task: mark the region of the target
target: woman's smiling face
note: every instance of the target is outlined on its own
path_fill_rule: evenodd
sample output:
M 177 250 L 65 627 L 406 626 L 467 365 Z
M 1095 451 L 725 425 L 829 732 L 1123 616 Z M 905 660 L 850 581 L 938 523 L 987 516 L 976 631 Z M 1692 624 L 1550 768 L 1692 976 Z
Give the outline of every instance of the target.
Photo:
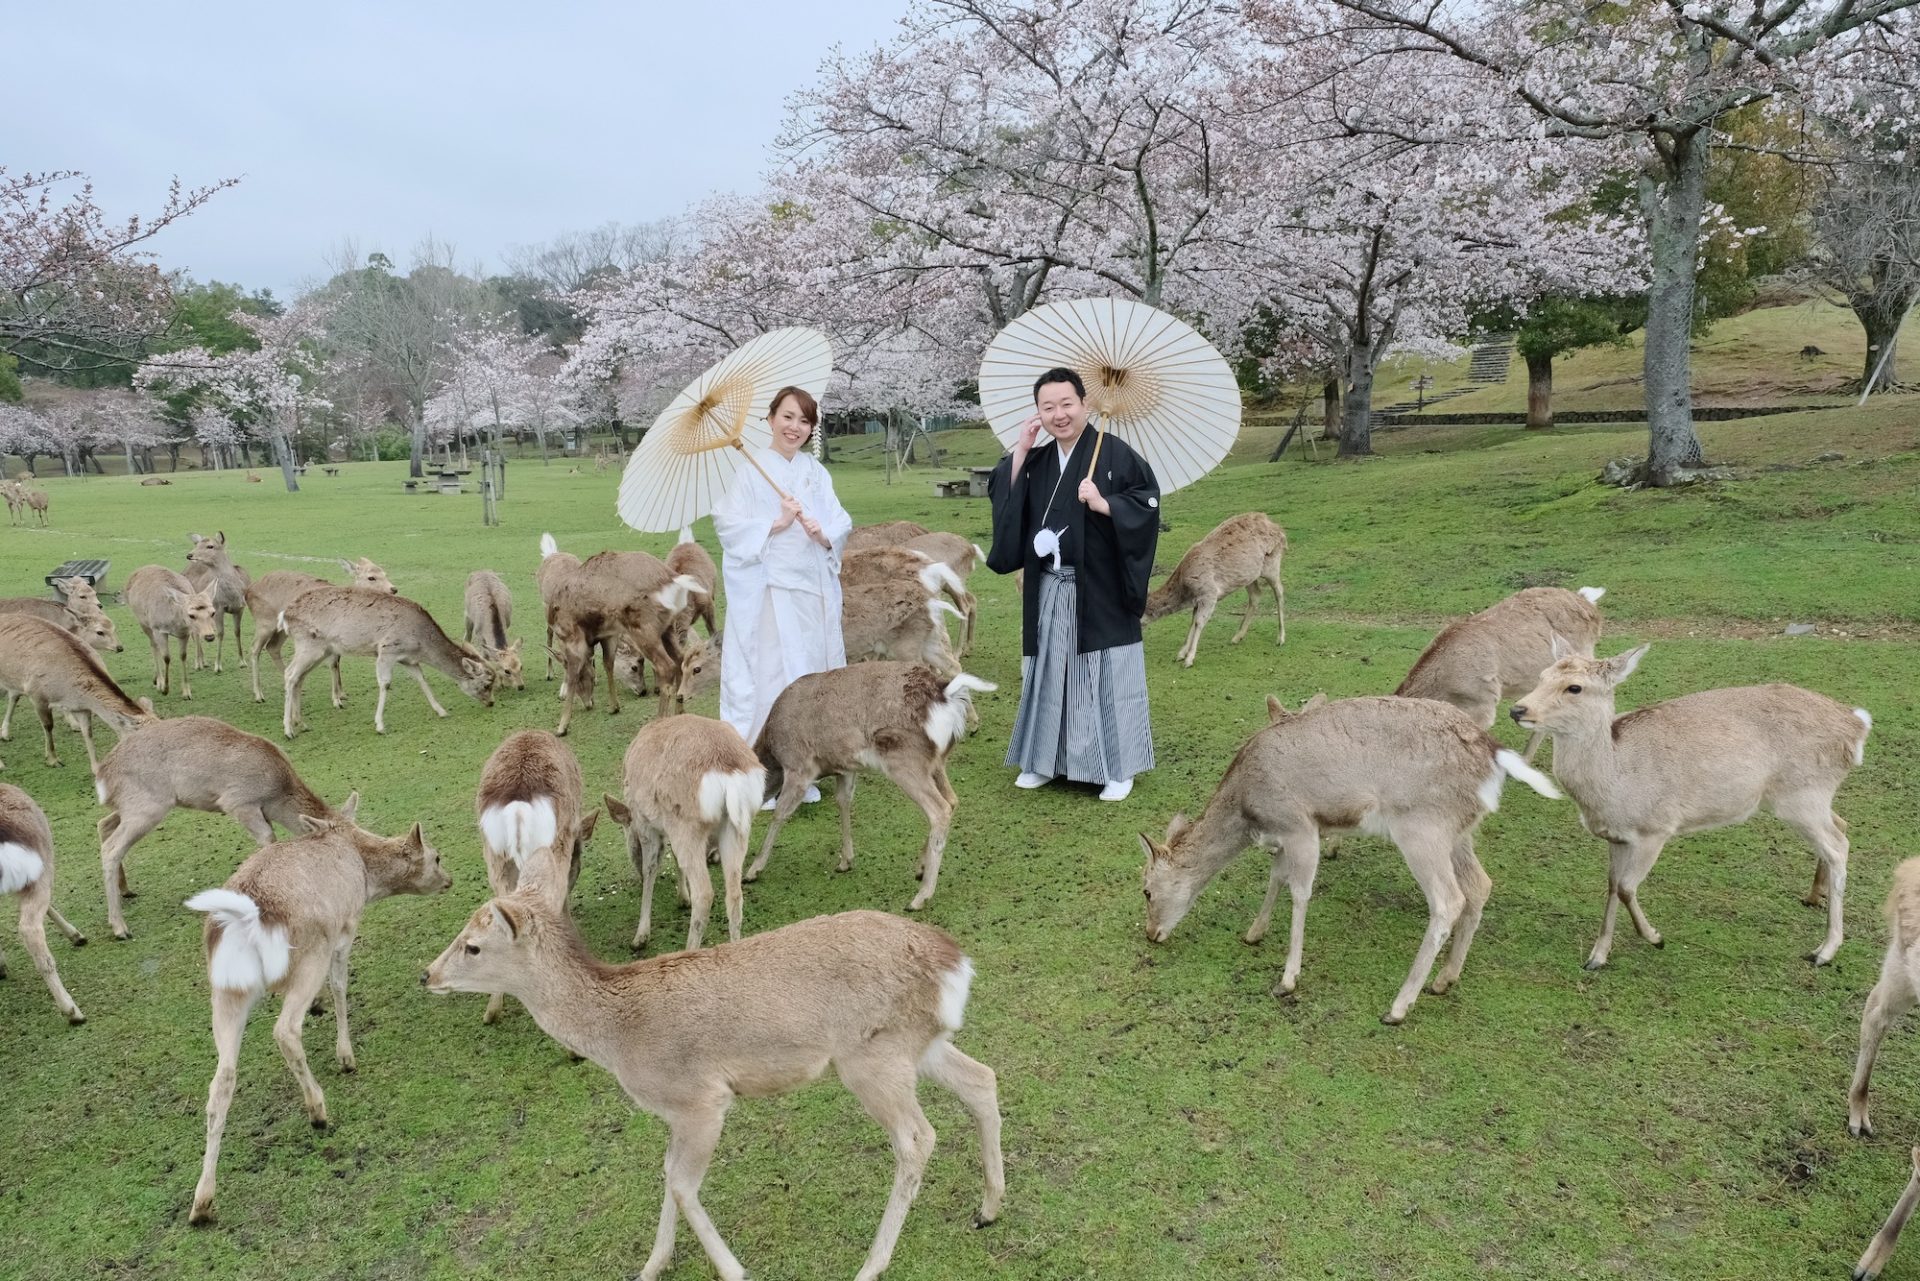
M 769 420 L 774 446 L 784 458 L 792 459 L 807 442 L 813 429 L 804 416 L 797 398 L 790 395 L 783 398 Z

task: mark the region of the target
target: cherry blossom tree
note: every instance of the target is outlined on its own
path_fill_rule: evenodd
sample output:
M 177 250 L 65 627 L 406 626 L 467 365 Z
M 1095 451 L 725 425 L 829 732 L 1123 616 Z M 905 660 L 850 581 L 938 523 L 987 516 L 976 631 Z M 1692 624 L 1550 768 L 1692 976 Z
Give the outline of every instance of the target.
M 173 308 L 169 283 L 144 246 L 165 228 L 196 211 L 237 178 L 189 190 L 176 179 L 159 209 L 149 217 L 113 221 L 100 208 L 85 175 L 73 170 L 10 173 L 0 165 L 0 352 L 14 354 L 30 371 L 71 372 L 101 367 L 134 357 L 169 324 Z
M 1670 485 L 1703 460 L 1692 422 L 1689 345 L 1694 315 L 1695 280 L 1709 211 L 1706 193 L 1708 162 L 1726 115 L 1754 103 L 1783 102 L 1822 115 L 1853 99 L 1855 60 L 1871 49 L 1878 59 L 1911 65 L 1915 46 L 1909 0 L 1693 0 L 1596 8 L 1577 0 L 1326 0 L 1324 5 L 1277 0 L 1255 11 L 1269 40 L 1282 46 L 1318 39 L 1346 66 L 1340 117 L 1351 132 L 1411 140 L 1576 139 L 1617 147 L 1636 162 L 1638 204 L 1649 247 L 1650 279 L 1644 367 L 1651 450 L 1639 480 Z M 1424 86 L 1441 86 L 1475 104 L 1468 111 L 1432 111 L 1410 128 L 1404 99 Z M 1879 104 L 1878 111 L 1910 110 L 1909 87 Z

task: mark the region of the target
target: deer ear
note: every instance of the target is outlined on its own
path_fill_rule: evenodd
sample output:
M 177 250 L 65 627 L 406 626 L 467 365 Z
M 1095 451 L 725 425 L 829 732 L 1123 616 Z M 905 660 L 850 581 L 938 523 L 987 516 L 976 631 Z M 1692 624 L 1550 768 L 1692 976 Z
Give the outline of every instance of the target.
M 628 806 L 610 794 L 603 794 L 603 802 L 609 817 L 622 826 L 629 826 L 631 822 L 631 812 Z
M 1325 691 L 1319 691 L 1302 705 L 1299 714 L 1303 714 L 1326 706 L 1330 701 Z
M 307 835 L 321 835 L 333 830 L 333 823 L 326 819 L 308 815 L 301 815 L 298 820 Z
M 187 593 L 183 593 L 176 589 L 168 586 L 165 590 L 168 599 L 176 605 L 183 605 L 188 601 L 189 597 Z
M 519 908 L 510 906 L 503 900 L 495 900 L 493 905 L 495 913 L 499 920 L 507 926 L 511 937 L 517 940 L 521 933 L 525 923 Z
M 151 717 L 158 717 L 150 697 L 142 696 L 136 700 L 138 704 L 147 715 Z
M 1269 694 L 1266 698 L 1266 703 L 1270 724 L 1286 719 L 1289 715 L 1284 706 L 1276 696 Z
M 1550 652 L 1552 659 L 1556 662 L 1573 656 L 1575 651 L 1557 631 L 1550 633 Z
M 425 840 L 422 825 L 417 821 L 412 827 L 406 839 L 408 846 L 417 852 L 425 849 Z
M 1137 834 L 1145 855 L 1150 865 L 1164 856 L 1161 847 L 1149 836 L 1144 831 Z
M 1616 684 L 1628 678 L 1635 671 L 1641 660 L 1650 648 L 1650 642 L 1609 659 L 1605 664 L 1610 682 Z
M 576 840 L 579 846 L 584 846 L 591 838 L 596 827 L 601 811 L 596 808 L 588 811 L 580 822 L 579 828 Z
M 1167 843 L 1169 847 L 1191 828 L 1191 822 L 1184 813 L 1177 813 L 1169 822 L 1167 837 Z
M 351 574 L 357 572 L 357 565 L 352 561 L 342 558 L 338 561 L 343 569 Z
M 341 817 L 349 823 L 356 821 L 358 807 L 360 803 L 360 792 L 353 790 L 338 811 Z
M 520 654 L 522 645 L 522 638 L 515 638 L 503 653 L 514 654 Z

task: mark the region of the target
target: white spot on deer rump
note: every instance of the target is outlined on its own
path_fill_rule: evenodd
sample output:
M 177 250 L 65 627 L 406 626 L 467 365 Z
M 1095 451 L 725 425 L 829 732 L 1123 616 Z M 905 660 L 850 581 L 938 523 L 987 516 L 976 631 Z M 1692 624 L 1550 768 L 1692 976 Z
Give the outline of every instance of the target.
M 523 871 L 539 850 L 552 847 L 557 837 L 557 815 L 553 799 L 538 796 L 530 801 L 517 801 L 487 808 L 480 817 L 480 827 L 489 846 L 497 852 L 508 855 Z
M 942 974 L 940 982 L 940 997 L 937 1015 L 942 1029 L 951 1032 L 958 1031 L 962 1026 L 965 1007 L 969 998 L 971 984 L 975 971 L 971 960 L 963 956 L 955 968 Z
M 10 842 L 0 842 L 0 894 L 18 893 L 39 880 L 45 868 L 41 855 L 25 846 Z
M 209 913 L 223 929 L 209 962 L 209 977 L 214 987 L 228 991 L 263 993 L 286 976 L 290 962 L 290 944 L 285 926 L 263 924 L 257 904 L 249 896 L 220 887 L 203 891 L 184 902 L 190 910 Z

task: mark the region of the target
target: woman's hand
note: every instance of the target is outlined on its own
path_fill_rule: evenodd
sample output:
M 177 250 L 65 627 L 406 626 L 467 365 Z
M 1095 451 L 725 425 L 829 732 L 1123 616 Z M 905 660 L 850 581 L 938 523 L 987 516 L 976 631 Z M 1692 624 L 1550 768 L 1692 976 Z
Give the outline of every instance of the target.
M 798 519 L 804 519 L 801 506 L 797 500 L 790 496 L 783 496 L 781 500 L 782 515 L 771 526 L 771 532 L 776 534 L 784 531 Z
M 1082 480 L 1078 489 L 1078 497 L 1091 510 L 1103 515 L 1110 515 L 1110 505 L 1097 488 L 1092 478 L 1088 477 Z
M 818 521 L 802 512 L 797 518 L 799 523 L 808 536 L 814 541 L 823 547 L 830 548 L 831 544 Z

